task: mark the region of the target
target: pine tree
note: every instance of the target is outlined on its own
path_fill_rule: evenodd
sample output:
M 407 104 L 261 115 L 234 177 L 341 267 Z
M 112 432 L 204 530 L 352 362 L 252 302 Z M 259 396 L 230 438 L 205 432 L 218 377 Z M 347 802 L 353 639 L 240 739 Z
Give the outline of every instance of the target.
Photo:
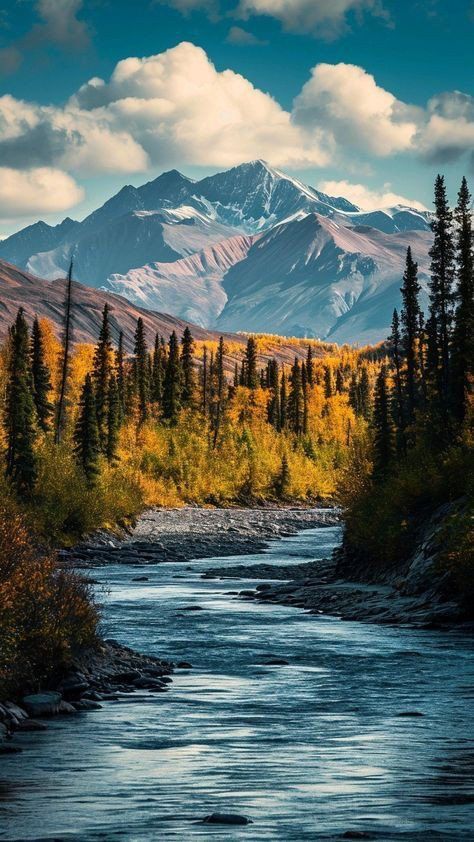
M 304 398 L 301 368 L 298 360 L 296 357 L 291 372 L 291 382 L 288 400 L 288 418 L 290 427 L 293 432 L 299 435 L 303 432 L 304 418 Z
M 44 345 L 42 331 L 37 317 L 35 317 L 32 330 L 31 349 L 31 368 L 33 391 L 33 398 L 36 410 L 37 418 L 39 427 L 45 432 L 49 430 L 50 426 L 50 422 L 54 409 L 49 399 L 52 387 L 50 373 L 45 361 Z
M 280 499 L 284 499 L 288 497 L 290 487 L 291 479 L 289 464 L 287 454 L 284 452 L 282 459 L 280 469 L 275 480 L 275 492 Z
M 374 404 L 373 422 L 374 434 L 374 477 L 378 479 L 382 478 L 387 474 L 393 459 L 393 430 L 391 420 L 391 401 L 386 366 L 382 365 L 376 381 Z
M 474 386 L 474 260 L 471 199 L 466 179 L 463 177 L 455 213 L 457 226 L 456 247 L 457 266 L 456 281 L 456 306 L 452 348 L 452 407 L 455 418 L 460 422 L 465 419 L 467 408 L 471 402 Z
M 325 366 L 324 371 L 324 390 L 325 398 L 328 399 L 333 396 L 333 384 L 332 371 L 329 366 Z
M 360 413 L 366 420 L 370 419 L 372 408 L 371 404 L 370 381 L 368 370 L 366 366 L 363 366 L 360 373 L 359 390 L 359 399 Z
M 337 394 L 342 394 L 344 391 L 344 378 L 342 369 L 339 366 L 336 372 L 336 377 L 335 390 Z
M 73 282 L 72 278 L 73 270 L 73 262 L 71 259 L 66 286 L 66 293 L 64 307 L 64 320 L 62 340 L 62 355 L 60 377 L 59 397 L 56 410 L 55 433 L 55 439 L 56 445 L 60 443 L 66 423 L 66 410 L 70 372 L 70 356 L 73 337 L 72 333 L 73 323 Z
M 418 264 L 413 261 L 411 248 L 407 247 L 406 266 L 403 278 L 403 284 L 401 288 L 402 300 L 402 307 L 400 320 L 401 326 L 401 352 L 405 360 L 405 367 L 404 389 L 406 393 L 406 406 L 407 424 L 412 424 L 417 403 L 417 379 L 419 371 L 419 351 L 418 347 L 420 332 L 420 318 L 419 295 L 421 288 L 418 282 Z
M 390 339 L 392 348 L 393 358 L 395 389 L 395 404 L 394 409 L 397 437 L 397 454 L 402 455 L 405 450 L 405 441 L 404 432 L 405 428 L 404 417 L 404 400 L 401 371 L 401 345 L 400 326 L 398 313 L 395 308 L 393 312 L 391 335 Z
M 181 357 L 182 379 L 182 385 L 181 402 L 184 407 L 192 406 L 194 399 L 195 390 L 196 386 L 195 382 L 194 355 L 194 341 L 189 328 L 187 326 L 184 331 L 181 343 Z
M 246 381 L 245 385 L 251 389 L 256 389 L 258 385 L 257 366 L 257 347 L 256 340 L 252 337 L 248 337 L 245 360 Z
M 312 347 L 311 345 L 308 346 L 306 364 L 307 382 L 311 388 L 314 384 L 314 365 Z
M 432 226 L 435 240 L 430 251 L 431 263 L 430 302 L 430 315 L 432 332 L 431 339 L 436 342 L 438 371 L 434 372 L 440 408 L 445 421 L 448 408 L 450 376 L 450 339 L 453 311 L 454 247 L 452 235 L 452 215 L 447 198 L 444 177 L 438 175 L 435 185 L 435 216 Z M 431 355 L 430 362 L 435 358 Z
M 122 422 L 126 413 L 126 385 L 125 364 L 124 341 L 124 336 L 122 331 L 120 331 L 117 351 L 116 356 L 116 378 L 120 421 Z
M 35 453 L 33 448 L 35 436 L 35 408 L 32 391 L 32 379 L 30 363 L 29 330 L 21 307 L 9 335 L 11 345 L 6 396 L 5 423 L 7 439 L 6 474 L 12 481 L 19 496 L 24 500 L 32 494 L 37 474 Z
M 202 378 L 202 404 L 201 408 L 204 416 L 206 416 L 208 412 L 208 355 L 207 346 L 204 345 L 203 350 Z
M 280 402 L 280 429 L 284 431 L 287 427 L 288 420 L 287 395 L 287 380 L 285 372 L 283 370 L 281 377 Z
M 150 386 L 149 377 L 149 357 L 143 320 L 140 316 L 137 321 L 135 336 L 133 369 L 134 379 L 134 386 L 138 401 L 139 422 L 142 423 L 147 419 L 148 413 L 148 406 Z
M 213 416 L 212 421 L 213 433 L 213 447 L 216 447 L 224 411 L 225 395 L 225 374 L 224 367 L 225 347 L 223 337 L 220 336 L 216 360 L 216 368 L 215 377 L 216 381 L 215 396 L 215 400 L 213 404 Z
M 160 406 L 163 396 L 163 386 L 165 366 L 165 355 L 163 346 L 158 332 L 155 337 L 153 356 L 151 386 L 151 400 Z
M 274 359 L 269 362 L 268 375 L 269 387 L 271 391 L 271 395 L 268 403 L 267 412 L 268 422 L 278 431 L 280 430 L 281 418 L 280 395 L 280 384 L 279 369 L 277 361 Z
M 87 373 L 80 398 L 79 411 L 74 433 L 74 452 L 77 460 L 81 466 L 89 483 L 93 486 L 99 473 L 99 465 L 100 443 L 97 419 L 97 412 L 92 375 Z
M 174 330 L 170 337 L 168 345 L 168 355 L 164 380 L 163 391 L 163 417 L 175 424 L 181 405 L 182 381 L 182 374 L 178 340 Z
M 100 446 L 103 453 L 107 452 L 108 424 L 108 406 L 109 384 L 113 369 L 113 352 L 109 320 L 109 307 L 107 303 L 103 307 L 102 322 L 94 355 L 92 374 L 93 378 Z
M 115 462 L 117 456 L 118 440 L 121 418 L 120 411 L 119 394 L 117 381 L 113 373 L 109 380 L 109 390 L 107 404 L 108 409 L 107 424 L 107 438 L 106 455 L 109 463 Z

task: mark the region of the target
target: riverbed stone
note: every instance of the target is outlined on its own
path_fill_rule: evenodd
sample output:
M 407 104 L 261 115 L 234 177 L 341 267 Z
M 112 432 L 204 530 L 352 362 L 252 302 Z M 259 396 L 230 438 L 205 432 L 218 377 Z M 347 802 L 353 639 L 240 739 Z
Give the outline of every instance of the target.
M 209 824 L 232 825 L 244 825 L 253 824 L 252 820 L 245 816 L 237 814 L 216 813 L 217 812 L 203 818 L 203 823 Z
M 59 712 L 59 708 L 61 700 L 61 693 L 54 691 L 46 691 L 38 694 L 33 694 L 23 697 L 22 703 L 27 713 L 34 717 L 46 717 L 55 715 Z

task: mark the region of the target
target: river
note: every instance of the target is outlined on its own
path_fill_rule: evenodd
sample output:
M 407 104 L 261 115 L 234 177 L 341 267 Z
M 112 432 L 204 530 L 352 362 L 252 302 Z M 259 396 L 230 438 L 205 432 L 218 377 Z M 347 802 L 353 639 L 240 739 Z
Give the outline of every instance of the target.
M 472 706 L 474 682 L 473 640 L 454 632 L 444 633 L 340 621 L 336 617 L 307 615 L 299 609 L 244 601 L 228 591 L 254 587 L 255 583 L 200 579 L 200 574 L 209 567 L 260 562 L 261 554 L 180 564 L 158 564 L 139 571 L 150 577 L 148 582 L 132 582 L 138 568 L 112 565 L 93 572 L 109 589 L 103 594 L 105 634 L 142 651 L 192 663 L 194 669 L 177 671 L 169 692 L 127 697 L 77 719 L 57 718 L 46 732 L 20 735 L 23 753 L 0 758 L 0 835 L 7 840 L 216 840 L 310 840 L 341 839 L 349 830 L 384 840 L 473 839 L 474 814 Z M 311 529 L 270 544 L 265 561 L 289 564 L 325 556 L 340 539 L 339 527 Z M 198 820 L 214 811 L 238 813 L 250 817 L 254 823 L 245 827 L 208 826 Z M 270 658 L 285 659 L 289 665 L 264 665 Z

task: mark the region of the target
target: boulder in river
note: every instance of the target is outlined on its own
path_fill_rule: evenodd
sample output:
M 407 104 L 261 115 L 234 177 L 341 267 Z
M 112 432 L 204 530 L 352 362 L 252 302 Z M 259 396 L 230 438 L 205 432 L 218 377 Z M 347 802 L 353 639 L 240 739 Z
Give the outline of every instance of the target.
M 59 711 L 61 700 L 61 693 L 54 691 L 46 691 L 41 693 L 25 696 L 22 701 L 22 705 L 30 716 L 35 717 L 44 717 L 56 715 Z
M 203 823 L 210 824 L 233 825 L 244 825 L 253 824 L 252 820 L 247 817 L 237 814 L 213 813 L 203 819 Z
M 176 668 L 181 669 L 188 669 L 192 668 L 192 664 L 189 664 L 191 663 L 185 661 L 181 661 L 176 664 Z

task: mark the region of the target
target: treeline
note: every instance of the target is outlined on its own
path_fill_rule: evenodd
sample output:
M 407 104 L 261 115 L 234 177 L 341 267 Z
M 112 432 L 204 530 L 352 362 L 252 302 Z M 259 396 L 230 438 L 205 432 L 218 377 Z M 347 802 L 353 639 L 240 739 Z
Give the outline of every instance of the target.
M 354 458 L 359 470 L 363 462 L 363 478 L 354 494 L 354 483 L 349 480 L 345 496 L 347 507 L 347 545 L 358 554 L 370 558 L 373 563 L 389 565 L 404 559 L 412 549 L 420 519 L 432 513 L 436 505 L 461 500 L 446 525 L 446 564 L 451 566 L 463 587 L 473 588 L 474 573 L 472 517 L 473 513 L 474 265 L 471 195 L 465 178 L 462 182 L 454 212 L 449 208 L 444 177 L 438 176 L 435 186 L 435 212 L 432 225 L 434 240 L 430 253 L 429 310 L 425 317 L 420 306 L 420 289 L 417 264 L 410 248 L 407 253 L 401 293 L 401 310 L 393 312 L 390 360 L 382 365 L 376 379 L 373 416 L 371 423 L 373 448 L 371 460 L 359 452 Z

